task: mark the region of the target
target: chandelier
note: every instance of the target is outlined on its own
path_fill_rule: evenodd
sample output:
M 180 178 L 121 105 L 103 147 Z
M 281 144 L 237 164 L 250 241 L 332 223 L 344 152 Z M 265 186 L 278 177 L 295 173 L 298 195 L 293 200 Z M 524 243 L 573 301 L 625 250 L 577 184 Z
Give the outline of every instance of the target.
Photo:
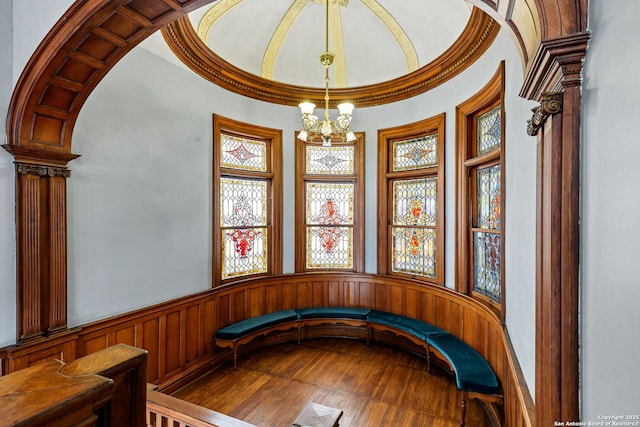
M 323 146 L 331 146 L 332 135 L 336 135 L 342 140 L 349 142 L 356 140 L 355 134 L 350 130 L 351 114 L 354 108 L 353 104 L 346 102 L 338 105 L 339 115 L 335 121 L 330 120 L 329 113 L 329 69 L 333 62 L 335 56 L 334 53 L 329 51 L 329 0 L 325 0 L 326 6 L 325 35 L 325 51 L 320 54 L 320 62 L 325 68 L 325 106 L 324 117 L 321 122 L 319 117 L 312 114 L 316 106 L 313 102 L 303 102 L 299 104 L 302 115 L 302 130 L 298 134 L 298 139 L 305 141 L 310 137 L 320 134 L 322 138 Z

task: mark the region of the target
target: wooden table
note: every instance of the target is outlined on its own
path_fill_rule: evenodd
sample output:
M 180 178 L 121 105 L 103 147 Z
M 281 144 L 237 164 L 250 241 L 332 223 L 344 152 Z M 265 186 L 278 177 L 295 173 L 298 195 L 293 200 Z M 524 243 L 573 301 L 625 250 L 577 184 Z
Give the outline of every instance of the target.
M 337 409 L 310 402 L 306 406 L 293 423 L 292 427 L 339 427 L 339 421 L 344 411 Z

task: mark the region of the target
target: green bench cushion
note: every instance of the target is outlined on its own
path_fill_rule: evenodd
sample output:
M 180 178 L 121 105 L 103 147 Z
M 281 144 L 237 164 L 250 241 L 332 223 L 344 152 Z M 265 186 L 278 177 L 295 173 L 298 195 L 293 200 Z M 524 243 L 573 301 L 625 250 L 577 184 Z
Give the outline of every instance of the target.
M 409 333 L 425 341 L 426 341 L 429 336 L 441 334 L 446 334 L 447 332 L 437 327 L 425 322 L 405 316 L 377 310 L 372 310 L 367 316 L 368 321 L 397 328 Z
M 240 338 L 245 335 L 268 327 L 291 321 L 298 321 L 298 315 L 296 311 L 292 309 L 289 310 L 284 310 L 262 315 L 237 322 L 217 330 L 215 334 L 215 338 L 232 340 Z
M 455 372 L 457 386 L 460 390 L 478 392 L 488 394 L 495 394 L 499 393 L 499 386 L 497 378 L 493 370 L 486 360 L 474 349 L 463 341 L 452 335 L 448 334 L 434 335 L 427 338 L 427 343 L 440 352 L 449 362 Z
M 366 320 L 368 315 L 371 311 L 371 309 L 365 308 L 339 307 L 315 307 L 311 308 L 295 309 L 300 319 L 327 318 L 341 318 L 361 320 Z

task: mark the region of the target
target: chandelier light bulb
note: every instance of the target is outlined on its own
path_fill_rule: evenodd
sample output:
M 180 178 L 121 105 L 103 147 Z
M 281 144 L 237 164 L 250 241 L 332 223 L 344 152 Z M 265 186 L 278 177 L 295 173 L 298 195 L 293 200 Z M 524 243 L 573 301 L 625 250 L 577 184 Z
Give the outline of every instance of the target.
M 354 105 L 351 103 L 342 103 L 337 106 L 337 107 L 341 115 L 346 115 L 350 116 L 352 113 L 354 109 Z
M 308 102 L 303 102 L 299 104 L 299 108 L 301 109 L 302 114 L 307 114 L 311 115 L 313 112 L 316 106 L 314 103 Z

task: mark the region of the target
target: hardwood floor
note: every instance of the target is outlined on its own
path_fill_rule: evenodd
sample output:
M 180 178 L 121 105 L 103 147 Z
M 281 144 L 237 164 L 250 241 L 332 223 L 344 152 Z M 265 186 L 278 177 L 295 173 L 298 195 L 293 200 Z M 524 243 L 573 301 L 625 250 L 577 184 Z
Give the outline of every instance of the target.
M 289 426 L 309 401 L 341 409 L 344 413 L 340 421 L 340 427 L 403 426 L 458 427 L 460 414 L 460 393 L 455 386 L 453 379 L 436 367 L 430 375 L 426 370 L 426 360 L 415 355 L 386 346 L 349 339 L 328 338 L 304 340 L 300 346 L 294 343 L 281 344 L 240 356 L 238 370 L 234 372 L 232 365 L 227 365 L 200 378 L 175 393 L 174 396 L 262 427 Z M 466 426 L 471 427 L 490 426 L 480 404 L 475 400 L 468 403 Z

